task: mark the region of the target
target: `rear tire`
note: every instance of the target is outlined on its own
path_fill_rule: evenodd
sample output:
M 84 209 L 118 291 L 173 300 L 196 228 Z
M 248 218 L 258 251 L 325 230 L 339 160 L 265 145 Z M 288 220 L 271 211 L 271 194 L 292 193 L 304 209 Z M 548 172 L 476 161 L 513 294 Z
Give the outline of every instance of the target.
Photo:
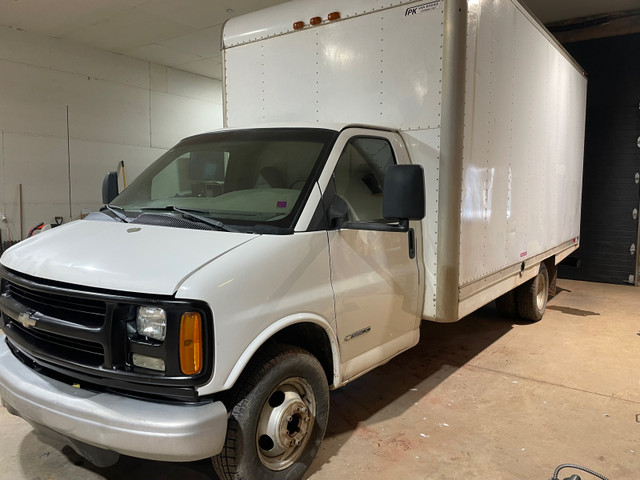
M 536 322 L 542 319 L 545 311 L 549 294 L 549 277 L 547 269 L 544 263 L 541 263 L 537 276 L 518 287 L 517 293 L 518 313 L 522 319 L 532 322 Z
M 301 478 L 313 460 L 325 433 L 329 414 L 329 392 L 327 378 L 321 365 L 315 357 L 305 350 L 293 346 L 276 345 L 266 349 L 251 362 L 231 392 L 227 403 L 228 415 L 227 437 L 221 453 L 212 458 L 214 469 L 222 480 L 295 480 Z

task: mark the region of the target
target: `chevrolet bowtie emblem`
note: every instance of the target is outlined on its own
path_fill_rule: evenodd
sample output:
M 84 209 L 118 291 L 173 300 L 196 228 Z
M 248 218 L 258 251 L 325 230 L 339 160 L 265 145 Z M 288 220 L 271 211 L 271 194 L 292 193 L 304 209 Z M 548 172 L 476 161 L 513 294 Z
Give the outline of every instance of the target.
M 17 320 L 20 323 L 26 328 L 28 328 L 32 327 L 36 325 L 37 321 L 36 319 L 31 317 L 31 315 L 27 312 L 23 312 L 21 313 L 20 313 Z

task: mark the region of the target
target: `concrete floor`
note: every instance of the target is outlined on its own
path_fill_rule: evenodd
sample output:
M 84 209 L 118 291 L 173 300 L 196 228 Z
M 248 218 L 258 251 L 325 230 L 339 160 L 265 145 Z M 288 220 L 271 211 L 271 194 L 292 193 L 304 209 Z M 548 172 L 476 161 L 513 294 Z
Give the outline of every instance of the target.
M 423 323 L 420 345 L 340 390 L 332 392 L 330 420 L 327 435 L 307 478 L 314 480 L 355 479 L 510 479 L 547 480 L 559 463 L 579 463 L 595 470 L 613 480 L 639 480 L 640 474 L 640 288 L 560 280 L 560 293 L 550 301 L 544 320 L 536 324 L 520 324 L 498 316 L 491 305 L 455 324 Z M 208 461 L 183 464 L 145 461 L 124 457 L 113 467 L 99 470 L 65 447 L 61 452 L 39 441 L 27 423 L 1 409 L 0 414 L 0 478 L 16 480 L 160 479 L 209 480 L 217 479 Z M 564 470 L 561 479 L 575 472 Z

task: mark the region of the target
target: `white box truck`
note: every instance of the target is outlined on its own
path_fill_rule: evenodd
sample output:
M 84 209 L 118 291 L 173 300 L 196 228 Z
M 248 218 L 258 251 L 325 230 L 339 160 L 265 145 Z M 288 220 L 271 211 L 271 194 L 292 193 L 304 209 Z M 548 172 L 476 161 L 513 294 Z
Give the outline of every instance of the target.
M 223 30 L 225 129 L 186 138 L 155 162 L 118 196 L 110 174 L 103 185 L 104 209 L 16 245 L 1 257 L 0 397 L 7 410 L 28 420 L 37 431 L 57 436 L 99 466 L 115 462 L 119 454 L 169 461 L 187 461 L 211 457 L 219 477 L 226 479 L 293 479 L 302 477 L 320 445 L 328 419 L 329 393 L 418 343 L 421 319 L 452 323 L 498 297 L 504 308 L 532 322 L 542 318 L 558 262 L 578 247 L 586 86 L 585 74 L 549 34 L 516 0 L 437 0 L 413 2 L 384 0 L 296 0 L 230 20 Z

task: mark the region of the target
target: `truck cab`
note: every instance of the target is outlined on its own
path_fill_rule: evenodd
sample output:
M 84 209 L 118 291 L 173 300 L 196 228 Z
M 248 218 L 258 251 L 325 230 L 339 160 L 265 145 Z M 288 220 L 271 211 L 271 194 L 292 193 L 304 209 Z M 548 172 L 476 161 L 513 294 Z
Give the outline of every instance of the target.
M 223 130 L 187 138 L 163 155 L 116 198 L 105 198 L 105 208 L 83 219 L 18 244 L 2 257 L 2 326 L 0 391 L 5 407 L 31 422 L 38 431 L 51 431 L 99 466 L 113 463 L 120 454 L 163 460 L 193 460 L 217 455 L 229 448 L 231 427 L 238 417 L 255 421 L 251 444 L 266 471 L 302 468 L 324 434 L 328 413 L 328 389 L 340 386 L 417 343 L 422 304 L 419 259 L 420 229 L 411 223 L 424 215 L 424 183 L 422 167 L 410 165 L 401 134 L 389 129 L 343 125 L 328 127 L 274 127 Z M 240 415 L 233 414 L 252 395 L 259 395 L 259 405 Z M 263 371 L 274 362 L 279 368 Z

